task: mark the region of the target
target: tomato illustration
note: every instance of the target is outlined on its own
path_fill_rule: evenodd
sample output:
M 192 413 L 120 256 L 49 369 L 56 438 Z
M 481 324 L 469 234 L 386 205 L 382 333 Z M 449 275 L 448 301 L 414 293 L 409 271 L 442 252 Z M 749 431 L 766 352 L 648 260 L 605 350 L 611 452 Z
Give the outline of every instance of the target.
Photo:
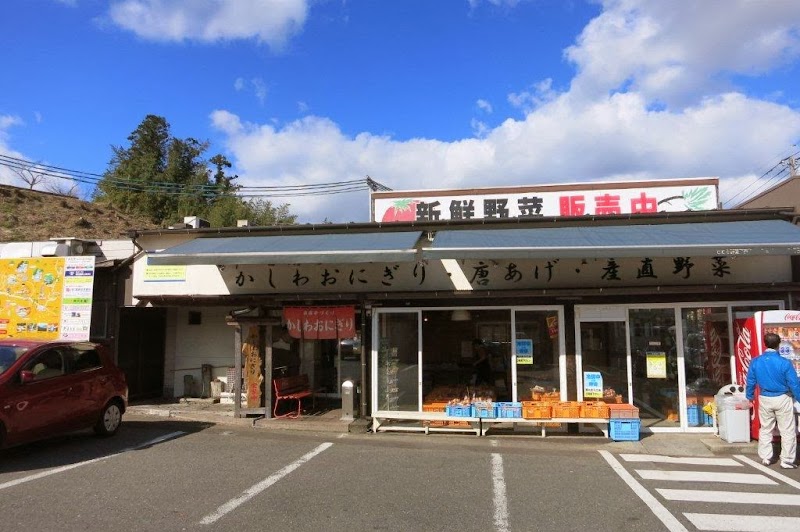
M 387 209 L 384 214 L 381 221 L 384 222 L 407 221 L 416 221 L 416 208 L 419 203 L 419 200 L 407 199 L 402 199 L 393 202 L 392 206 Z

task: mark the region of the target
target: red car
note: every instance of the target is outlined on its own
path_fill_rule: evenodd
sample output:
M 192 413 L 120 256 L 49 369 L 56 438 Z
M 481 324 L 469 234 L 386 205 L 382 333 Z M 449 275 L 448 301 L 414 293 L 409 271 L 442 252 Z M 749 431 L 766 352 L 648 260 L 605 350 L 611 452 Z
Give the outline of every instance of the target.
M 99 436 L 112 436 L 118 429 L 127 405 L 128 390 L 124 374 L 115 366 L 108 353 L 101 345 L 87 342 L 43 341 L 4 339 L 0 341 L 0 447 L 9 446 L 79 429 L 92 427 Z

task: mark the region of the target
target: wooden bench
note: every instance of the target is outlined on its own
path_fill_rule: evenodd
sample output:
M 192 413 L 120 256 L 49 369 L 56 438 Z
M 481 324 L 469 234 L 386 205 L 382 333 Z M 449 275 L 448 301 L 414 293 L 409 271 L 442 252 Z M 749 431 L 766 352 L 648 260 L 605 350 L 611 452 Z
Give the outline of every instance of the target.
M 273 379 L 273 385 L 275 393 L 275 402 L 273 410 L 273 417 L 290 417 L 295 418 L 301 416 L 302 399 L 313 395 L 307 374 Z M 280 401 L 293 400 L 297 401 L 297 410 L 281 416 L 276 415 Z

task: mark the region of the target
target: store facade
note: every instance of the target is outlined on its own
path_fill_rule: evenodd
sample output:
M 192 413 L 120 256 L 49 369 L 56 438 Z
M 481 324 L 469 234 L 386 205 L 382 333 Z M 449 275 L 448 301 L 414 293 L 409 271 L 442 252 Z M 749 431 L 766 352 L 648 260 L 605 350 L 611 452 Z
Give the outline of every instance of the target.
M 774 210 L 637 214 L 629 216 L 500 220 L 376 223 L 275 228 L 188 229 L 138 232 L 132 235 L 145 252 L 134 265 L 134 297 L 142 304 L 168 308 L 166 393 L 180 397 L 185 376 L 210 365 L 215 376 L 227 376 L 238 367 L 245 386 L 260 387 L 260 396 L 241 405 L 240 414 L 271 414 L 270 381 L 280 374 L 307 374 L 314 389 L 335 398 L 344 379 L 357 382 L 363 415 L 372 416 L 385 412 L 425 412 L 425 404 L 475 395 L 509 402 L 529 399 L 533 393 L 557 394 L 561 400 L 579 400 L 596 393 L 600 374 L 602 394 L 639 406 L 644 431 L 712 431 L 710 424 L 689 407 L 705 401 L 734 378 L 733 359 L 738 323 L 758 310 L 793 308 L 800 284 L 796 262 L 800 249 L 800 231 L 789 215 Z M 331 308 L 349 309 L 351 318 L 323 318 Z M 248 367 L 248 353 L 258 355 Z

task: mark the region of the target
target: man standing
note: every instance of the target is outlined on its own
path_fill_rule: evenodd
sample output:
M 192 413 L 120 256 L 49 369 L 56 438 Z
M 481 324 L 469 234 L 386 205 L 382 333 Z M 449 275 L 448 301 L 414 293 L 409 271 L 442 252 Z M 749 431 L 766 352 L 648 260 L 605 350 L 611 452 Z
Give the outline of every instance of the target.
M 781 452 L 780 457 L 781 467 L 785 469 L 797 469 L 796 458 L 797 433 L 793 401 L 800 400 L 800 383 L 792 363 L 777 352 L 781 339 L 776 333 L 767 333 L 764 337 L 764 343 L 767 349 L 759 356 L 751 361 L 746 380 L 746 398 L 752 403 L 756 386 L 760 387 L 758 412 L 760 423 L 758 453 L 763 465 L 769 465 L 773 462 L 772 433 L 776 423 L 781 436 Z

